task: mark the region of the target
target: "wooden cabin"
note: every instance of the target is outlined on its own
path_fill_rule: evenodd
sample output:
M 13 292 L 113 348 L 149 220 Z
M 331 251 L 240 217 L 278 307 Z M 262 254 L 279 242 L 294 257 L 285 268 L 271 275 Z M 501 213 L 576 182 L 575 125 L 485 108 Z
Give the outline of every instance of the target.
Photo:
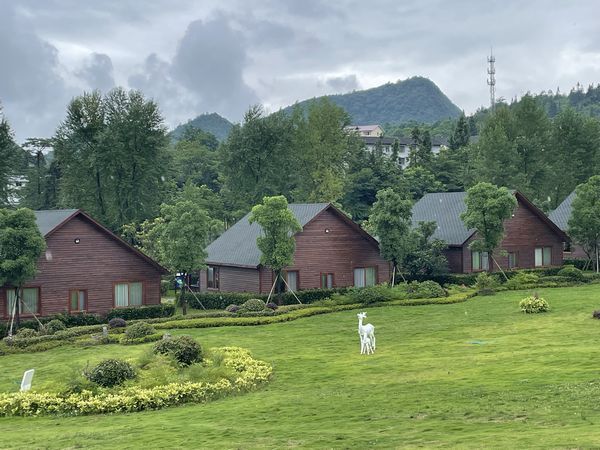
M 568 238 L 563 231 L 521 193 L 513 191 L 518 203 L 512 217 L 504 222 L 504 237 L 493 257 L 503 269 L 537 268 L 561 265 L 563 260 L 563 247 Z M 438 226 L 432 237 L 446 242 L 448 246 L 445 252 L 450 272 L 457 273 L 467 273 L 481 271 L 496 271 L 498 270 L 488 252 L 473 252 L 468 245 L 478 237 L 475 229 L 467 229 L 459 216 L 466 210 L 466 192 L 428 193 L 414 205 L 412 219 L 413 227 L 420 222 L 434 221 Z
M 114 308 L 159 304 L 161 300 L 160 291 L 160 275 L 167 274 L 167 270 L 80 210 L 58 210 L 35 211 L 37 225 L 46 242 L 47 250 L 38 260 L 36 277 L 25 285 L 22 291 L 21 317 L 46 316 L 62 313 L 74 314 L 87 313 L 104 315 Z M 4 285 L 0 290 L 0 317 L 8 318 L 14 301 L 14 289 Z
M 354 286 L 368 286 L 388 281 L 390 276 L 390 264 L 380 256 L 378 242 L 344 214 L 329 203 L 315 203 L 311 204 L 290 204 L 289 208 L 304 229 L 295 235 L 296 247 L 293 264 L 285 270 L 286 281 L 292 290 Z M 207 247 L 207 260 L 208 268 L 200 272 L 199 285 L 200 291 L 215 291 L 269 293 L 274 279 L 273 272 L 260 264 L 261 253 L 255 241 L 262 231 L 257 223 L 250 224 L 248 214 Z

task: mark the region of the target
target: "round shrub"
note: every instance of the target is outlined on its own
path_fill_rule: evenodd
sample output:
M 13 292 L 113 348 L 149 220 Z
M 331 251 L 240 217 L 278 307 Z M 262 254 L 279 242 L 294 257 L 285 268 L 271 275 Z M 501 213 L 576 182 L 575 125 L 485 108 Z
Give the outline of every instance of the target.
M 414 298 L 438 298 L 446 296 L 446 292 L 439 283 L 431 280 L 427 280 L 420 283 L 415 282 L 411 282 L 409 286 L 409 291 L 412 291 Z
M 126 327 L 126 321 L 123 319 L 119 317 L 115 317 L 111 319 L 110 319 L 108 323 L 109 327 L 112 328 L 122 328 Z
M 229 304 L 225 309 L 227 312 L 234 313 L 238 312 L 240 310 L 240 306 L 239 306 L 235 304 Z
M 28 328 L 19 328 L 16 334 L 16 337 L 21 338 L 30 338 L 38 336 L 38 334 L 35 330 Z
M 266 307 L 266 308 L 270 309 L 274 311 L 278 309 L 278 305 L 272 302 L 270 302 L 265 305 Z
M 600 310 L 597 310 L 593 312 L 592 317 L 596 319 L 600 319 Z
M 168 339 L 164 339 L 155 344 L 153 349 L 155 353 L 173 356 L 182 366 L 187 366 L 202 361 L 202 350 L 200 345 L 190 336 L 186 335 Z
M 356 289 L 350 292 L 350 296 L 355 303 L 360 303 L 366 305 L 391 300 L 392 296 L 392 291 L 388 286 L 384 285 L 379 285 Z
M 137 322 L 126 328 L 125 334 L 128 339 L 138 339 L 155 333 L 155 330 L 153 326 L 146 322 Z
M 527 313 L 540 313 L 545 312 L 549 310 L 549 305 L 544 298 L 540 298 L 537 294 L 533 294 L 535 295 L 526 298 L 520 301 L 519 306 L 522 312 Z
M 65 324 L 61 321 L 57 319 L 54 319 L 44 325 L 44 330 L 45 328 L 46 333 L 52 335 L 59 331 L 65 330 L 66 328 Z
M 511 278 L 506 282 L 506 285 L 511 288 L 515 288 L 525 287 L 539 283 L 539 277 L 536 273 L 519 272 Z
M 493 276 L 486 272 L 482 272 L 477 276 L 475 286 L 477 290 L 479 295 L 494 295 L 495 289 L 498 285 L 497 279 Z
M 259 299 L 250 299 L 248 300 L 242 304 L 242 309 L 249 311 L 263 311 L 265 308 L 265 303 L 263 300 Z
M 579 269 L 572 265 L 566 265 L 556 274 L 559 276 L 566 277 L 573 281 L 584 281 L 584 276 L 583 272 Z
M 125 361 L 114 359 L 105 359 L 89 371 L 85 371 L 86 378 L 102 387 L 111 387 L 122 384 L 126 380 L 135 378 L 136 374 L 134 369 L 130 364 Z

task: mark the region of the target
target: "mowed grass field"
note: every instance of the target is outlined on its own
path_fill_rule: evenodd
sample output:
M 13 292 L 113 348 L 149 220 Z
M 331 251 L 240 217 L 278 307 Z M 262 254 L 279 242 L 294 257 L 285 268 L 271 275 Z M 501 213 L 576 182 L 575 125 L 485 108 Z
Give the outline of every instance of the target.
M 258 391 L 201 405 L 191 405 L 135 414 L 75 417 L 0 418 L 0 447 L 13 448 L 351 448 L 453 447 L 468 448 L 600 448 L 600 322 L 591 318 L 592 311 L 600 308 L 600 284 L 583 287 L 539 290 L 551 305 L 551 313 L 526 316 L 518 311 L 518 302 L 530 292 L 508 292 L 489 297 L 478 297 L 461 304 L 366 309 L 369 321 L 376 326 L 377 352 L 371 356 L 359 355 L 356 311 L 341 312 L 267 326 L 187 330 L 174 330 L 174 334 L 192 334 L 206 347 L 237 345 L 250 349 L 256 357 L 270 362 L 275 367 L 272 382 Z M 64 348 L 33 354 L 0 357 L 0 390 L 11 390 L 25 369 L 36 367 L 35 387 L 52 386 L 55 380 L 69 376 L 73 369 L 109 356 L 128 358 L 142 352 L 145 347 L 106 346 L 86 349 Z

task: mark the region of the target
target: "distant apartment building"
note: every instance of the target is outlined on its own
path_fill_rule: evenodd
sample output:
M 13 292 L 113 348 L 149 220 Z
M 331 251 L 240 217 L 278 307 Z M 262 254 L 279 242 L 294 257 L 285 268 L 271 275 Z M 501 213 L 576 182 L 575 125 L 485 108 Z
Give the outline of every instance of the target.
M 361 137 L 379 137 L 383 136 L 384 132 L 382 128 L 378 125 L 353 125 L 345 127 L 346 131 L 352 132 L 356 132 Z
M 399 148 L 398 160 L 403 169 L 407 167 L 409 163 L 410 148 L 413 144 L 412 139 L 403 138 L 385 137 L 361 137 L 367 150 L 372 152 L 379 145 L 384 154 L 388 156 L 392 154 L 393 145 L 397 140 Z M 446 147 L 445 143 L 436 140 L 432 140 L 432 153 L 436 155 L 440 153 L 441 149 Z
M 399 147 L 398 160 L 403 169 L 407 167 L 409 163 L 410 148 L 414 144 L 410 138 L 404 138 L 386 137 L 382 128 L 378 125 L 352 125 L 345 128 L 347 132 L 356 132 L 363 142 L 367 150 L 372 152 L 379 145 L 383 153 L 389 157 L 392 153 L 393 146 L 396 141 Z M 442 149 L 447 147 L 446 143 L 438 140 L 432 140 L 432 153 L 438 155 Z

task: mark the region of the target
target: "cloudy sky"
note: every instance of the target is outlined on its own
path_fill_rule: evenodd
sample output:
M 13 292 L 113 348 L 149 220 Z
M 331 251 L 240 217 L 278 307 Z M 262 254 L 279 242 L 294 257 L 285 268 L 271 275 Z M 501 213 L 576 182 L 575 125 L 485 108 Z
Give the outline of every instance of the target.
M 509 99 L 529 91 L 555 90 L 558 85 L 565 92 L 578 82 L 586 85 L 600 82 L 600 2 L 593 0 L 515 1 L 412 0 L 350 1 L 292 0 L 188 0 L 0 0 L 0 101 L 18 139 L 51 135 L 65 114 L 66 105 L 72 97 L 90 89 L 108 90 L 116 85 L 139 89 L 158 102 L 169 126 L 174 126 L 204 112 L 218 112 L 233 121 L 239 121 L 249 104 L 262 103 L 271 111 L 308 97 L 367 88 L 416 75 L 429 77 L 461 108 L 469 113 L 488 102 L 486 59 L 492 45 L 497 59 L 497 95 Z

